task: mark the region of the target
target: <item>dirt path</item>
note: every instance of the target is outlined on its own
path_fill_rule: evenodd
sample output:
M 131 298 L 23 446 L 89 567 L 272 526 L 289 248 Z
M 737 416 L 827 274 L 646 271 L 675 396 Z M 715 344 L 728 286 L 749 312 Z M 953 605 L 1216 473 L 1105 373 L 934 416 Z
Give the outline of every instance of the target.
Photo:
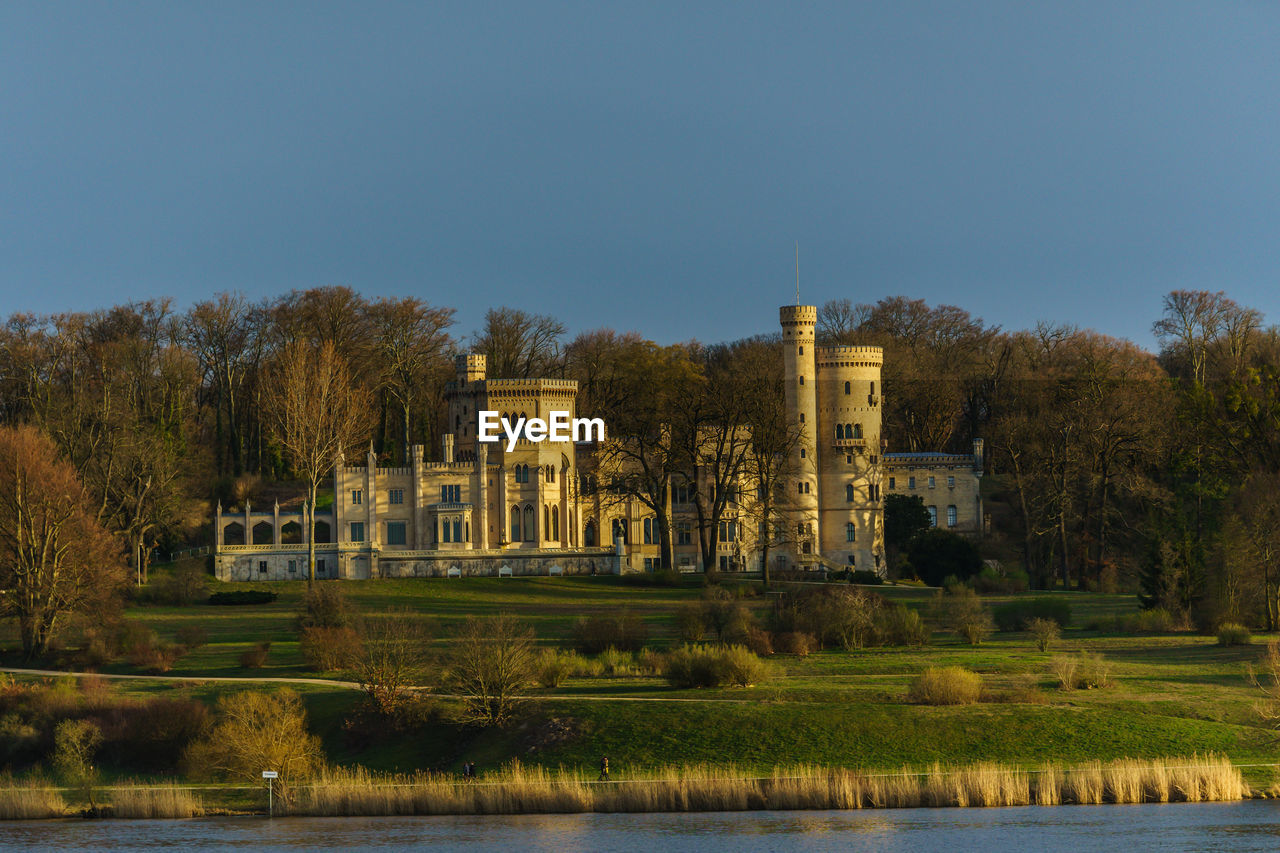
M 179 682 L 215 682 L 257 684 L 299 684 L 357 690 L 361 689 L 361 685 L 355 682 L 305 677 L 253 677 L 121 674 L 0 667 L 0 672 L 22 675 L 49 677 L 80 676 L 97 676 L 105 679 Z M 764 701 L 758 698 L 746 699 L 663 697 L 608 696 L 560 694 L 535 694 L 526 698 L 534 700 L 626 702 L 754 704 Z M 435 693 L 423 688 L 414 688 L 440 698 L 461 699 L 466 697 L 459 694 Z M 807 702 L 791 702 L 787 704 L 814 704 Z

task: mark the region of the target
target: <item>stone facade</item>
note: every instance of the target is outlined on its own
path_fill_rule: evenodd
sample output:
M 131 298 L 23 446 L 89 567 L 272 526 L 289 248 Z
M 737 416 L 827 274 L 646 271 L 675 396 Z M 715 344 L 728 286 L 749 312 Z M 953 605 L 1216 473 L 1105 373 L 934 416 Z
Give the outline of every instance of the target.
M 576 418 L 576 381 L 488 379 L 484 355 L 458 356 L 455 379 L 446 390 L 449 430 L 441 438 L 441 462 L 427 462 L 422 445 L 413 446 L 406 467 L 379 467 L 372 450 L 361 460 L 335 460 L 333 507 L 316 511 L 315 531 L 308 531 L 302 513 L 256 512 L 249 506 L 225 513 L 219 505 L 215 522 L 215 574 L 224 581 L 305 579 L 307 538 L 316 541 L 317 578 L 354 578 L 606 573 L 650 570 L 660 563 L 658 527 L 652 512 L 640 502 L 606 494 L 595 483 L 596 444 L 518 440 L 514 447 L 477 441 L 478 411 L 498 411 L 505 417 L 548 418 L 554 410 Z M 894 490 L 903 491 L 902 471 L 929 470 L 949 484 L 932 505 L 945 525 L 954 506 L 957 530 L 981 532 L 981 505 L 977 487 L 982 458 L 883 453 L 880 378 L 883 354 L 879 347 L 815 346 L 816 307 L 786 306 L 780 309 L 786 377 L 785 409 L 802 433 L 790 463 L 788 534 L 770 551 L 776 568 L 848 567 L 879 570 L 883 562 L 882 488 L 887 475 Z M 723 570 L 759 570 L 761 556 L 746 505 L 734 497 L 722 525 L 715 559 Z M 676 569 L 694 572 L 701 563 L 691 492 L 683 487 L 671 495 Z

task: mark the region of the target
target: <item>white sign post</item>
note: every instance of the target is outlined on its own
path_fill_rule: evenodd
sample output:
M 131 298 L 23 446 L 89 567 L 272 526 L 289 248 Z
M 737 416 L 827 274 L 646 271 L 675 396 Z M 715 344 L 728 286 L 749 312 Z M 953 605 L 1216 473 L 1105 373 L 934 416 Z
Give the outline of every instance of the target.
M 269 795 L 269 817 L 273 817 L 273 780 L 279 777 L 278 771 L 264 770 L 261 776 L 268 781 Z

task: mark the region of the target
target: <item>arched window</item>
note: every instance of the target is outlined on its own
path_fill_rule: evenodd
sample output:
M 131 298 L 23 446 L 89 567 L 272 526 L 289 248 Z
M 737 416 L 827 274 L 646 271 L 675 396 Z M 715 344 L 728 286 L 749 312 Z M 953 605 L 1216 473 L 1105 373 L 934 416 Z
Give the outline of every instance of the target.
M 621 538 L 623 545 L 628 544 L 627 525 L 625 519 L 614 519 L 612 526 L 613 534 L 612 532 L 613 540 L 616 542 L 618 538 Z
M 852 521 L 846 524 L 846 542 L 856 542 L 856 526 Z
M 642 523 L 643 544 L 652 544 L 652 523 L 650 518 L 646 517 Z
M 871 396 L 874 396 L 876 392 L 875 389 L 875 383 L 873 380 L 870 384 L 870 392 L 869 392 Z
M 597 541 L 597 536 L 596 523 L 594 519 L 588 519 L 584 527 L 583 538 L 584 547 L 591 548 L 596 547 Z
M 511 506 L 510 521 L 510 542 L 521 542 L 521 513 L 520 508 L 516 505 Z
M 846 498 L 847 502 L 854 502 L 854 488 L 853 484 L 846 484 Z
M 440 518 L 441 534 L 441 542 L 448 543 L 452 541 L 449 522 L 447 518 Z
M 805 383 L 804 376 L 802 375 L 800 376 L 799 377 L 799 385 L 803 386 Z
M 553 506 L 551 510 L 551 519 L 552 523 L 551 538 L 557 542 L 561 542 L 559 510 L 557 506 Z
M 544 504 L 543 511 L 543 532 L 544 538 L 551 538 L 550 507 Z
M 523 525 L 524 541 L 534 541 L 536 537 L 535 519 L 534 510 L 531 504 L 525 505 L 523 516 Z
M 851 382 L 844 382 L 844 392 L 847 396 L 851 394 Z
M 548 482 L 554 484 L 555 482 L 555 469 L 554 465 L 548 465 Z
M 861 424 L 855 424 L 853 431 L 853 437 L 857 439 L 863 439 L 863 430 Z
M 845 437 L 844 433 L 843 424 L 836 424 L 836 439 L 842 439 Z
M 453 541 L 458 542 L 462 542 L 463 540 L 461 534 L 461 518 L 455 517 L 452 522 Z

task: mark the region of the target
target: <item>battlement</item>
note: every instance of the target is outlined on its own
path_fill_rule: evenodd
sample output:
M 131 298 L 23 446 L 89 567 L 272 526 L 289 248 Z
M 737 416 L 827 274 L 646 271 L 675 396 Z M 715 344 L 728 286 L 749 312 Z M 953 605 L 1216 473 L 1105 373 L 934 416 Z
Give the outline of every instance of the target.
M 819 356 L 841 356 L 850 355 L 875 356 L 883 358 L 883 348 L 879 346 L 841 345 L 825 345 L 816 347 L 816 351 Z
M 467 353 L 456 356 L 455 365 L 458 383 L 463 383 L 485 379 L 487 360 L 485 354 Z
M 520 392 L 556 391 L 576 394 L 579 383 L 575 380 L 565 380 L 537 378 L 535 379 L 488 379 L 485 384 L 486 391 L 491 392 L 497 391 Z
M 794 325 L 816 325 L 818 310 L 816 306 L 794 305 L 786 305 L 779 308 L 780 321 L 783 326 Z

